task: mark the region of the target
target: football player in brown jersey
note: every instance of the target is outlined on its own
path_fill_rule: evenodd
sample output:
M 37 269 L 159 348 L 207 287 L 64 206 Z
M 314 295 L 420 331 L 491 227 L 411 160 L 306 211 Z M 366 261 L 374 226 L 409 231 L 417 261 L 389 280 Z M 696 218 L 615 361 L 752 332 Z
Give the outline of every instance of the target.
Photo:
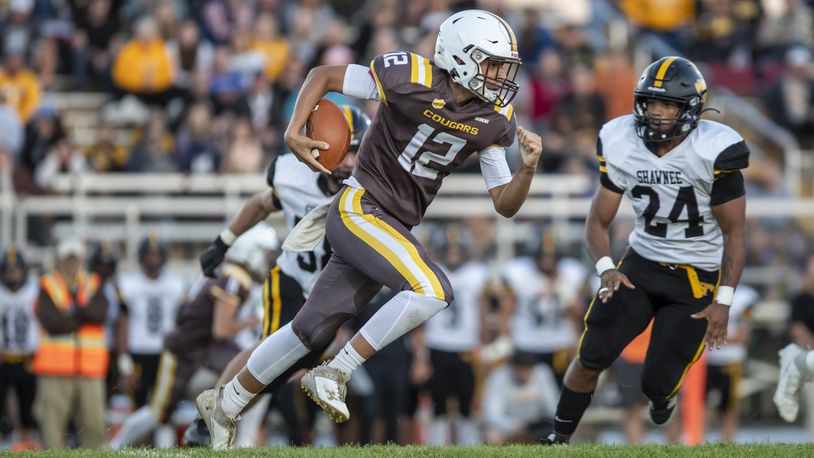
M 238 318 L 238 312 L 248 297 L 253 284 L 261 282 L 268 269 L 268 254 L 277 248 L 277 237 L 272 228 L 258 226 L 245 233 L 235 241 L 226 256 L 227 261 L 214 278 L 203 277 L 192 287 L 189 301 L 181 307 L 176 322 L 176 326 L 165 338 L 157 375 L 149 404 L 142 407 L 129 416 L 120 430 L 111 441 L 111 448 L 121 448 L 131 445 L 165 421 L 185 394 L 192 377 L 199 368 L 207 367 L 219 373 L 240 350 L 233 341 L 233 337 L 241 330 L 257 326 L 260 322 L 255 316 L 245 319 Z
M 312 150 L 328 147 L 301 134 L 309 113 L 326 92 L 333 91 L 381 102 L 374 120 L 361 145 L 354 172 L 327 210 L 323 223 L 314 213 L 305 226 L 288 236 L 294 243 L 312 238 L 322 228 L 334 251 L 303 307 L 293 321 L 264 340 L 238 375 L 221 389 L 203 392 L 196 403 L 209 428 L 214 449 L 226 449 L 232 445 L 238 415 L 256 394 L 314 348 L 320 348 L 333 339 L 339 327 L 369 301 L 384 284 L 399 293 L 375 314 L 333 360 L 308 372 L 302 380 L 302 388 L 338 423 L 350 417 L 345 401 L 346 383 L 352 371 L 377 351 L 433 316 L 454 300 L 448 280 L 410 231 L 421 219 L 448 174 L 474 152 L 478 154 L 485 183 L 498 214 L 511 218 L 525 201 L 542 148 L 540 137 L 516 125 L 511 101 L 519 89 L 514 80 L 520 65 L 515 35 L 504 20 L 489 12 L 469 9 L 452 15 L 440 27 L 434 60 L 409 52 L 392 52 L 375 57 L 369 66 L 321 66 L 311 71 L 302 88 L 284 138 L 297 157 L 319 171 L 330 173 L 313 158 Z M 504 149 L 518 139 L 521 167 L 512 175 L 506 163 Z

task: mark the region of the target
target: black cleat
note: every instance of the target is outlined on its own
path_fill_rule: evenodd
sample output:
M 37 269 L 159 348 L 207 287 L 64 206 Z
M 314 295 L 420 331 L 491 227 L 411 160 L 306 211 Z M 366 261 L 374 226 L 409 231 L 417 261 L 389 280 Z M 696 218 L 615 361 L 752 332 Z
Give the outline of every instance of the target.
M 550 435 L 540 441 L 541 445 L 552 445 L 550 446 L 559 445 L 568 445 L 569 443 L 568 439 L 558 435 L 555 433 L 551 433 Z
M 210 444 L 210 434 L 205 422 L 202 418 L 196 416 L 196 419 L 186 430 L 183 437 L 183 445 L 186 447 L 208 447 Z
M 651 400 L 649 407 L 649 412 L 652 422 L 657 426 L 663 426 L 672 418 L 676 410 L 677 404 L 677 398 L 675 397 L 661 403 L 655 405 Z

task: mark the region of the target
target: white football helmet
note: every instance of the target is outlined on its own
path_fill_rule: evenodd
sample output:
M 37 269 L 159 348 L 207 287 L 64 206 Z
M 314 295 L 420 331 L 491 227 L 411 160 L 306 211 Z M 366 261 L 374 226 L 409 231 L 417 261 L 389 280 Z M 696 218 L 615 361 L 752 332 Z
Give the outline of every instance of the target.
M 513 31 L 506 21 L 494 14 L 483 10 L 465 10 L 452 15 L 441 24 L 436 43 L 434 61 L 437 66 L 447 71 L 455 82 L 465 87 L 482 99 L 499 107 L 507 106 L 518 92 L 518 86 L 514 81 L 521 63 L 517 49 L 517 41 Z M 486 73 L 482 72 L 481 63 L 488 59 Z
M 279 239 L 274 229 L 266 223 L 261 222 L 237 238 L 229 248 L 226 255 L 227 260 L 243 265 L 262 278 L 268 271 L 269 267 L 267 257 L 269 251 L 273 251 L 279 248 Z

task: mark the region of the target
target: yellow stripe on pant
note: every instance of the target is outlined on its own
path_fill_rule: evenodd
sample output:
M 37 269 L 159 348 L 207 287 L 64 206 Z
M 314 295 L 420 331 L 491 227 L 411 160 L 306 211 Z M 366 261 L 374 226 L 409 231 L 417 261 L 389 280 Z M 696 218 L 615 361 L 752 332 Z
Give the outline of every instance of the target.
M 690 362 L 685 368 L 678 382 L 669 395 L 668 395 L 667 399 L 671 399 L 679 390 L 687 373 L 694 363 L 698 361 L 703 353 L 705 346 L 704 340 L 702 336 L 702 341 L 695 354 L 693 358 Z
M 264 309 L 264 320 L 262 337 L 264 338 L 272 334 L 278 330 L 280 325 L 281 309 L 280 274 L 281 271 L 279 266 L 275 266 L 270 272 L 264 283 L 263 293 Z
M 439 279 L 428 265 L 423 261 L 414 245 L 395 229 L 384 221 L 362 211 L 361 200 L 364 190 L 360 189 L 348 188 L 343 194 L 340 200 L 340 211 L 343 223 L 354 234 L 387 260 L 410 284 L 411 288 L 419 294 L 444 300 L 444 293 Z M 355 220 L 356 217 L 370 224 L 383 233 L 388 237 L 386 241 L 381 240 L 367 231 Z M 406 252 L 409 259 L 418 268 L 418 272 L 414 272 L 408 265 L 391 247 L 387 246 L 387 242 L 397 245 Z M 426 290 L 427 285 L 431 291 Z M 422 281 L 422 276 L 427 282 Z M 351 211 L 347 211 L 350 206 Z
M 175 380 L 177 361 L 174 355 L 168 351 L 162 351 L 157 378 L 153 390 L 150 407 L 159 422 L 163 422 L 165 418 L 166 409 L 172 393 L 173 384 Z
M 280 323 L 281 305 L 280 282 L 280 267 L 276 266 L 272 271 L 271 278 L 272 308 L 271 326 L 269 329 L 268 335 L 272 334 L 278 330 Z

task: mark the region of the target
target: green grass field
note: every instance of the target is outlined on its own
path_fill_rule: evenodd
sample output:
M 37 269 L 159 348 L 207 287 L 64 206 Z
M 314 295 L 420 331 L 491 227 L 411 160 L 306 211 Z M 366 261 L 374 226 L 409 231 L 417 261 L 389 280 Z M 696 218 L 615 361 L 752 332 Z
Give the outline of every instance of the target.
M 688 457 L 756 457 L 760 458 L 787 457 L 814 457 L 814 444 L 808 445 L 765 444 L 755 445 L 734 445 L 712 444 L 692 447 L 655 445 L 630 446 L 598 445 L 578 445 L 566 447 L 514 446 L 495 447 L 491 446 L 466 447 L 384 446 L 324 448 L 284 448 L 244 449 L 227 452 L 215 452 L 209 449 L 131 449 L 120 451 L 75 450 L 54 452 L 19 452 L 14 456 L 46 458 L 64 457 L 85 458 L 108 457 L 191 457 L 227 456 L 238 458 L 262 456 L 299 457 L 386 457 L 390 458 L 431 456 L 436 457 L 613 457 L 625 458 Z

